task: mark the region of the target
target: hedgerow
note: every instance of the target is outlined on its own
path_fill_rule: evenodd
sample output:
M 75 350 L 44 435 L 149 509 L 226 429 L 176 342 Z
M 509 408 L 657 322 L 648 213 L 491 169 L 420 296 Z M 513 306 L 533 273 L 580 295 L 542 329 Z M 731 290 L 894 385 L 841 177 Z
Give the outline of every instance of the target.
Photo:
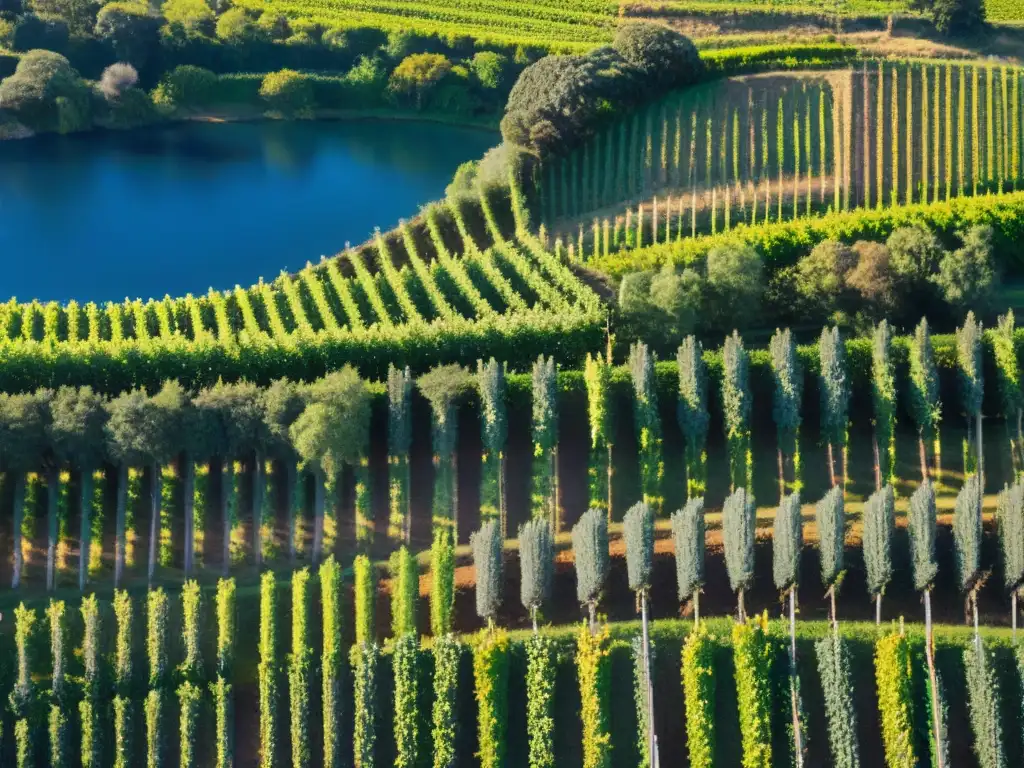
M 417 705 L 417 674 L 419 643 L 415 634 L 408 633 L 400 636 L 395 640 L 392 651 L 392 665 L 394 680 L 394 733 L 396 752 L 393 765 L 403 768 L 413 768 L 417 762 L 418 749 L 419 717 Z
M 815 645 L 819 675 L 821 679 L 828 725 L 828 734 L 833 764 L 837 768 L 858 768 L 860 760 L 857 738 L 857 715 L 853 699 L 853 680 L 851 673 L 849 651 L 845 642 L 836 631 L 819 640 Z
M 484 630 L 473 647 L 473 663 L 475 686 L 475 694 L 478 710 L 478 739 L 479 749 L 477 756 L 483 768 L 499 768 L 504 765 L 508 746 L 506 734 L 507 729 L 509 644 L 508 634 L 502 631 Z
M 714 764 L 716 733 L 714 708 L 716 684 L 713 659 L 715 643 L 705 624 L 699 622 L 687 636 L 682 653 L 682 679 L 685 703 L 687 747 L 690 765 L 694 768 L 711 768 Z
M 278 695 L 279 671 L 277 625 L 277 588 L 275 575 L 271 572 L 266 572 L 261 576 L 260 587 L 260 624 L 259 661 L 257 670 L 260 708 L 260 746 L 259 751 L 261 768 L 272 768 L 276 763 L 279 725 L 278 716 Z
M 902 633 L 894 633 L 878 639 L 875 649 L 875 672 L 882 736 L 888 768 L 914 768 L 917 764 L 914 731 L 913 658 L 909 642 Z
M 440 637 L 435 638 L 432 650 L 434 660 L 433 701 L 431 720 L 432 727 L 431 734 L 433 745 L 433 768 L 452 768 L 456 763 L 457 696 L 459 661 L 461 650 L 460 642 L 453 635 L 447 634 Z
M 734 624 L 732 635 L 734 654 L 736 685 L 743 756 L 742 761 L 743 768 L 771 768 L 772 720 L 771 671 L 774 663 L 775 649 L 773 641 L 768 634 L 767 615 Z
M 309 635 L 309 619 L 311 600 L 309 589 L 309 569 L 303 569 L 292 574 L 292 644 L 288 670 L 290 713 L 290 738 L 293 767 L 298 768 L 309 764 L 311 753 L 309 734 L 310 707 L 309 692 L 311 673 L 310 665 L 312 653 Z
M 555 647 L 551 639 L 540 634 L 536 634 L 525 641 L 527 664 L 526 681 L 528 757 L 531 768 L 555 768 L 554 736 Z
M 371 768 L 375 765 L 376 731 L 375 725 L 377 684 L 376 679 L 379 650 L 375 643 L 371 641 L 353 646 L 350 653 L 354 690 L 353 694 L 354 728 L 353 737 L 354 763 L 357 768 Z
M 979 638 L 971 647 L 964 648 L 963 658 L 966 681 L 968 707 L 975 755 L 981 768 L 1001 768 L 1006 765 L 1003 734 L 1000 685 L 991 661 L 989 652 L 984 649 Z
M 585 621 L 577 632 L 576 661 L 581 700 L 581 715 L 583 731 L 583 768 L 606 768 L 611 765 L 608 705 L 611 693 L 609 655 L 610 636 L 607 625 L 595 633 Z

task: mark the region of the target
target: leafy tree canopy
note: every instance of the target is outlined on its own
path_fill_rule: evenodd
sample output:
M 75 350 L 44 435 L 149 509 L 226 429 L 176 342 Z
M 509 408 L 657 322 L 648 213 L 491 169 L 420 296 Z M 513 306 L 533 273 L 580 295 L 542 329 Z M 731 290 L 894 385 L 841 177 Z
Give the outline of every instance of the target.
M 20 393 L 16 394 L 0 393 L 0 461 L 6 469 L 17 471 L 26 471 L 38 465 L 46 448 L 49 417 L 48 406 L 52 393 L 47 390 L 40 390 L 34 393 Z
M 364 382 L 353 367 L 347 366 L 312 384 L 309 389 L 309 402 L 289 431 L 296 449 L 305 465 L 318 465 L 330 477 L 336 477 L 344 464 L 357 464 L 366 453 L 369 439 L 370 395 Z
M 61 462 L 68 462 L 83 468 L 98 466 L 104 459 L 106 414 L 105 399 L 88 386 L 80 387 L 70 387 L 64 386 L 56 391 L 50 404 L 51 420 L 49 427 L 49 439 L 56 459 Z

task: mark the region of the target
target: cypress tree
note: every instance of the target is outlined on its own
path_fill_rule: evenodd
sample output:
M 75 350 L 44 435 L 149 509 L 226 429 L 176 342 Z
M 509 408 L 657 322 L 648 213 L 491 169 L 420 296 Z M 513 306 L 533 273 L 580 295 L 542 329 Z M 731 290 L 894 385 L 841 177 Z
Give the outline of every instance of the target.
M 796 615 L 796 597 L 799 575 L 799 563 L 803 542 L 802 516 L 799 492 L 783 497 L 776 513 L 773 530 L 773 574 L 776 587 L 788 596 L 790 637 L 789 660 L 792 735 L 794 742 L 794 753 L 798 765 L 803 765 L 804 741 L 801 719 L 801 708 L 798 677 L 795 621 Z
M 688 500 L 683 508 L 671 516 L 679 602 L 684 602 L 693 599 L 695 624 L 699 624 L 700 617 L 699 606 L 699 598 L 705 578 L 705 527 L 703 498 L 694 498 Z
M 641 607 L 643 632 L 640 659 L 643 666 L 642 682 L 645 689 L 646 737 L 646 757 L 650 766 L 656 765 L 655 751 L 656 739 L 654 731 L 653 688 L 651 681 L 651 673 L 648 607 L 654 552 L 654 515 L 648 503 L 642 502 L 633 506 L 624 517 L 624 532 L 629 586 L 636 594 Z
M 392 543 L 404 542 L 408 544 L 410 537 L 410 524 L 411 482 L 409 456 L 412 439 L 411 408 L 412 379 L 409 367 L 400 370 L 389 363 L 387 384 L 388 392 L 388 462 L 389 466 L 390 506 L 388 537 Z
M 56 767 L 69 765 L 69 728 L 66 712 L 69 708 L 68 693 L 66 686 L 65 676 L 68 660 L 68 632 L 65 602 L 51 600 L 46 611 L 50 632 L 50 641 L 52 665 L 49 715 L 50 765 Z
M 1014 640 L 1016 640 L 1018 609 L 1018 597 L 1024 584 L 1024 485 L 1019 482 L 1005 487 L 999 496 L 996 518 L 1001 548 L 1004 579 L 1004 586 L 1011 595 L 1012 607 L 1012 623 Z
M 493 518 L 500 520 L 500 530 L 503 540 L 507 535 L 507 520 L 505 478 L 505 446 L 507 439 L 507 419 L 505 367 L 492 357 L 488 362 L 478 361 L 477 381 L 481 402 L 481 435 L 484 448 L 481 465 L 481 517 L 485 520 Z
M 709 418 L 707 403 L 707 373 L 703 358 L 703 347 L 692 334 L 684 339 L 677 352 L 677 363 L 679 383 L 678 421 L 684 437 L 687 475 L 688 498 L 702 496 L 706 482 L 705 475 L 706 456 L 705 451 Z
M 918 432 L 919 442 L 919 452 L 922 481 L 927 481 L 928 475 L 926 440 L 934 440 L 937 451 L 938 444 L 937 430 L 941 417 L 941 404 L 939 398 L 938 376 L 934 360 L 934 354 L 927 319 L 922 319 L 916 330 L 910 345 L 910 367 L 909 388 L 910 410 Z
M 982 580 L 981 561 L 982 518 L 981 512 L 978 475 L 970 475 L 957 495 L 953 523 L 954 546 L 960 590 L 965 593 L 966 608 L 973 608 L 976 642 L 981 643 L 978 634 L 977 591 Z
M 845 346 L 840 336 L 838 326 L 831 329 L 824 328 L 819 340 L 821 413 L 822 436 L 826 445 L 830 484 L 835 488 L 839 483 L 840 477 L 845 485 L 845 450 L 847 437 L 848 413 L 850 392 L 846 369 Z M 842 476 L 837 475 L 834 450 L 837 446 L 840 451 L 843 464 Z
M 33 649 L 33 638 L 37 617 L 35 609 L 28 609 L 22 602 L 15 610 L 15 639 L 17 650 L 17 671 L 16 680 L 9 698 L 10 708 L 15 721 L 15 739 L 17 764 L 18 768 L 30 768 L 34 763 L 32 720 L 32 711 L 35 704 L 36 689 L 32 678 L 35 656 Z
M 891 550 L 893 532 L 895 527 L 894 494 L 892 486 L 887 484 L 880 490 L 872 494 L 865 504 L 862 516 L 863 522 L 863 549 L 867 578 L 868 589 L 876 604 L 876 626 L 880 626 L 882 597 L 892 577 L 893 567 Z
M 966 682 L 969 715 L 973 737 L 973 749 L 980 768 L 1002 768 L 1007 765 L 1003 742 L 1001 700 L 999 680 L 990 654 L 983 649 L 980 640 L 976 640 L 976 647 L 963 649 L 963 657 Z
M 823 690 L 832 760 L 831 764 L 837 768 L 859 768 L 860 762 L 857 735 L 857 713 L 853 701 L 853 688 L 849 650 L 845 641 L 834 631 L 815 643 L 819 674 Z
M 660 511 L 663 504 L 661 487 L 664 471 L 662 452 L 662 434 L 654 370 L 655 357 L 644 342 L 636 342 L 630 346 L 629 363 L 633 387 L 634 422 L 639 448 L 641 482 L 644 501 Z
M 1017 358 L 1015 335 L 1015 319 L 1012 310 L 1005 315 L 998 318 L 996 330 L 991 335 L 995 360 L 996 380 L 1003 414 L 1011 448 L 1011 460 L 1015 474 L 1024 471 L 1024 431 L 1021 426 L 1024 419 L 1024 393 L 1021 382 L 1021 374 Z M 1012 424 L 1016 424 L 1016 432 L 1010 433 Z
M 82 599 L 80 610 L 83 624 L 82 659 L 83 663 L 82 696 L 78 706 L 82 733 L 80 752 L 83 768 L 99 768 L 102 760 L 103 747 L 100 729 L 100 642 L 101 632 L 98 600 L 94 594 Z
M 801 419 L 800 409 L 803 383 L 803 374 L 796 352 L 796 347 L 789 329 L 782 331 L 777 329 L 770 342 L 770 351 L 774 385 L 773 416 L 777 428 L 778 446 L 778 461 L 780 496 L 784 496 L 786 483 L 785 463 L 786 457 L 791 457 L 794 468 L 794 482 L 796 482 L 795 471 L 797 464 L 797 442 Z
M 291 426 L 304 410 L 306 390 L 287 379 L 279 379 L 272 382 L 262 393 L 263 417 L 266 425 L 268 441 L 267 448 L 268 456 L 277 459 L 283 467 L 283 474 L 280 480 L 287 506 L 288 531 L 287 538 L 289 561 L 293 566 L 304 535 L 302 520 L 305 508 L 305 483 L 300 480 L 298 466 L 300 459 L 291 440 Z M 267 554 L 272 554 L 274 547 L 272 519 L 259 520 L 261 530 L 254 530 L 254 536 L 259 534 L 260 544 L 254 548 L 260 552 L 260 563 Z
M 611 361 L 600 354 L 593 356 L 588 354 L 585 364 L 584 377 L 587 393 L 590 434 L 590 446 L 588 470 L 590 494 L 590 507 L 595 508 L 606 508 L 609 521 L 612 515 L 612 505 L 613 469 L 612 454 L 614 439 L 614 422 L 613 401 L 610 393 Z
M 573 529 L 571 533 L 577 579 L 577 600 L 588 607 L 591 632 L 596 632 L 596 606 L 610 568 L 608 542 L 607 519 L 597 510 L 592 509 L 584 513 Z
M 483 524 L 480 530 L 471 535 L 471 542 L 476 580 L 476 606 L 478 615 L 487 621 L 489 627 L 493 628 L 494 619 L 501 604 L 502 588 L 502 541 L 496 521 L 491 520 Z
M 843 489 L 835 485 L 816 505 L 815 516 L 819 537 L 822 582 L 831 603 L 831 613 L 830 618 L 834 626 L 837 622 L 835 598 L 845 570 L 844 559 L 844 550 L 846 527 Z
M 557 478 L 558 409 L 557 368 L 553 357 L 545 358 L 542 354 L 534 364 L 532 372 L 533 414 L 533 516 L 549 518 L 556 532 L 559 524 Z
M 876 491 L 880 491 L 883 485 L 892 481 L 894 463 L 896 394 L 895 379 L 891 354 L 891 331 L 887 321 L 883 320 L 873 329 L 872 342 L 872 382 L 871 387 L 873 410 L 873 445 Z
M 234 663 L 234 647 L 237 623 L 236 586 L 234 579 L 219 579 L 215 598 L 217 622 L 216 663 L 216 681 L 209 687 L 214 697 L 216 740 L 216 768 L 231 768 L 234 764 L 234 716 L 231 681 Z
M 725 429 L 730 461 L 730 486 L 732 491 L 749 485 L 751 461 L 750 450 L 750 428 L 751 396 L 748 377 L 749 356 L 738 333 L 734 331 L 731 336 L 726 337 L 723 353 L 724 372 L 722 390 Z
M 984 384 L 983 377 L 982 354 L 983 328 L 976 320 L 973 312 L 968 312 L 964 325 L 956 333 L 958 381 L 960 389 L 962 405 L 967 423 L 967 432 L 970 437 L 974 424 L 974 437 L 973 467 L 968 467 L 967 457 L 970 453 L 969 447 L 965 444 L 965 474 L 972 469 L 981 476 L 983 471 L 982 462 L 983 457 L 982 444 L 982 407 Z M 978 502 L 980 507 L 981 499 L 979 495 Z M 979 491 L 983 490 L 979 485 Z
M 276 757 L 279 726 L 278 717 L 278 680 L 279 672 L 277 626 L 277 609 L 276 578 L 272 572 L 266 572 L 260 578 L 260 623 L 259 662 L 257 670 L 260 701 L 260 768 L 272 768 L 278 764 Z
M 133 624 L 133 612 L 131 599 L 126 591 L 115 590 L 113 606 L 116 620 L 115 654 L 114 659 L 114 768 L 128 768 L 134 765 L 134 713 L 130 694 L 133 684 L 132 644 Z M 98 718 L 94 708 L 92 723 Z M 83 722 L 87 721 L 83 714 Z
M 537 630 L 537 614 L 543 604 L 550 598 L 554 569 L 554 541 L 549 521 L 535 519 L 525 523 L 520 527 L 518 535 L 521 577 L 520 592 L 522 605 L 530 612 L 535 634 Z
M 756 508 L 754 500 L 743 487 L 735 490 L 725 501 L 722 517 L 726 566 L 732 591 L 738 594 L 738 616 L 741 623 L 746 621 L 744 598 L 745 591 L 752 585 L 754 576 L 754 546 L 756 522 Z

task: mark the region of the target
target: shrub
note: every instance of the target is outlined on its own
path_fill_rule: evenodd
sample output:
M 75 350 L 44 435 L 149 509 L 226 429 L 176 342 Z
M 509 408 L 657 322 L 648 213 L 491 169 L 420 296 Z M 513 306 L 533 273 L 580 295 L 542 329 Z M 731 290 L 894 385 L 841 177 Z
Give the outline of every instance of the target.
M 687 749 L 691 768 L 711 768 L 714 764 L 716 730 L 715 725 L 715 700 L 716 682 L 714 672 L 714 658 L 715 644 L 705 625 L 698 623 L 687 636 L 682 650 L 682 680 L 685 704 Z
M 166 0 L 162 5 L 160 11 L 173 33 L 179 30 L 187 35 L 196 35 L 209 36 L 214 33 L 216 18 L 214 12 L 204 0 Z
M 89 91 L 67 59 L 59 54 L 42 50 L 33 50 L 22 56 L 13 75 L 0 82 L 0 107 L 30 129 L 40 132 L 57 132 L 66 133 L 87 128 L 91 122 Z
M 67 22 L 58 16 L 46 15 L 38 15 L 34 13 L 25 13 L 16 19 L 11 35 L 10 46 L 13 51 L 29 51 L 37 49 L 58 52 L 67 50 L 69 39 L 69 30 Z
M 510 60 L 504 55 L 491 51 L 480 51 L 475 53 L 470 63 L 470 68 L 476 79 L 482 87 L 493 90 L 498 89 L 502 83 Z
M 932 8 L 933 18 L 936 28 L 940 33 L 951 36 L 971 33 L 984 24 L 986 16 L 984 0 L 932 0 Z
M 583 768 L 608 768 L 611 764 L 611 742 L 609 728 L 609 705 L 610 689 L 609 630 L 606 625 L 600 632 L 593 633 L 584 622 L 577 633 L 577 647 L 576 662 L 581 701 Z
M 421 53 L 408 56 L 396 67 L 389 78 L 388 89 L 400 102 L 412 102 L 417 110 L 422 110 L 425 101 L 452 69 L 452 64 L 444 55 L 433 53 Z
M 895 281 L 890 266 L 890 253 L 884 244 L 866 241 L 859 241 L 852 245 L 858 259 L 856 267 L 846 275 L 847 286 L 857 293 L 872 313 L 884 315 L 894 312 L 898 307 Z
M 527 710 L 528 765 L 532 768 L 554 768 L 556 764 L 554 748 L 554 702 L 556 669 L 555 665 L 556 655 L 555 645 L 552 638 L 536 634 L 524 641 L 527 658 L 526 684 Z
M 941 242 L 932 230 L 920 223 L 896 228 L 889 236 L 886 242 L 886 246 L 889 252 L 889 264 L 894 275 L 904 289 L 915 290 L 924 286 L 937 269 L 945 252 Z
M 260 90 L 260 95 L 272 110 L 288 115 L 306 115 L 315 107 L 312 87 L 308 79 L 303 75 L 293 70 L 285 69 L 278 72 L 268 74 L 264 77 Z
M 216 35 L 219 39 L 236 44 L 242 44 L 256 42 L 264 37 L 264 31 L 258 27 L 249 15 L 246 9 L 239 7 L 231 7 L 218 17 L 216 25 Z
M 859 768 L 860 762 L 857 735 L 857 715 L 853 699 L 853 681 L 851 675 L 849 649 L 838 633 L 831 633 L 815 643 L 819 675 L 821 679 L 828 725 L 828 733 L 833 765 L 837 768 Z
M 212 71 L 191 65 L 181 65 L 165 74 L 154 93 L 154 102 L 160 104 L 176 108 L 196 108 L 209 105 L 214 100 L 217 84 L 217 77 Z
M 799 261 L 795 271 L 795 283 L 798 293 L 810 306 L 827 314 L 837 309 L 846 287 L 848 274 L 857 266 L 858 258 L 853 248 L 836 240 L 829 239 L 818 243 L 811 251 L 809 255 Z
M 764 288 L 763 266 L 761 258 L 750 245 L 735 243 L 715 247 L 707 255 L 707 280 L 708 294 L 706 304 L 708 325 L 718 328 L 730 328 L 743 329 L 752 323 L 758 316 Z
M 668 89 L 695 82 L 702 77 L 704 66 L 696 47 L 687 37 L 667 27 L 658 24 L 638 22 L 619 25 L 612 45 L 626 60 L 636 67 L 659 88 Z
M 748 621 L 734 624 L 732 629 L 737 697 L 743 756 L 742 761 L 743 768 L 772 768 L 771 745 L 772 741 L 771 674 L 775 653 L 767 628 L 767 616 L 752 618 Z
M 153 51 L 159 50 L 158 41 L 159 17 L 150 14 L 146 5 L 140 3 L 124 2 L 112 2 L 103 6 L 98 14 L 94 32 L 96 36 L 110 43 L 118 60 L 131 63 L 136 66 L 144 65 Z
M 877 641 L 875 651 L 875 671 L 882 736 L 888 768 L 915 768 L 917 761 L 915 752 L 912 659 L 909 642 L 903 635 L 896 633 L 881 638 Z
M 419 572 L 416 560 L 406 547 L 402 547 L 390 557 L 391 591 L 392 634 L 397 638 L 405 634 L 417 632 L 416 610 L 419 593 Z
M 932 276 L 932 281 L 937 286 L 946 302 L 963 311 L 973 308 L 979 311 L 985 311 L 994 300 L 999 283 L 993 260 L 993 228 L 987 224 L 971 228 L 963 237 L 963 247 L 945 254 L 939 264 L 937 273 Z

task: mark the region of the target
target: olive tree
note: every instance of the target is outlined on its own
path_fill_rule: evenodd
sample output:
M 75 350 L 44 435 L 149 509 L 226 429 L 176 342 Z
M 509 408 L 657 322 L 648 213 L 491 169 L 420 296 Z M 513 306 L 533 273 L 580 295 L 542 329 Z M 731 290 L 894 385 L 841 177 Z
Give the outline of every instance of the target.
M 473 376 L 467 369 L 455 364 L 436 367 L 416 380 L 419 390 L 431 405 L 434 478 L 433 501 L 433 512 L 435 523 L 445 521 L 454 527 L 453 543 L 458 544 L 457 452 L 458 434 L 458 406 L 462 398 L 473 386 Z
M 876 625 L 880 626 L 882 597 L 892 577 L 893 570 L 892 555 L 892 538 L 895 527 L 894 494 L 892 486 L 887 484 L 881 489 L 872 494 L 864 505 L 862 517 L 863 523 L 862 539 L 868 590 L 875 602 L 876 610 Z
M 494 619 L 501 604 L 502 590 L 502 541 L 498 522 L 493 519 L 484 523 L 479 530 L 471 535 L 471 546 L 476 577 L 476 607 L 478 615 L 487 621 L 488 627 L 493 629 Z
M 165 383 L 157 395 L 150 397 L 140 389 L 122 394 L 107 403 L 108 415 L 106 426 L 107 452 L 117 467 L 116 547 L 115 556 L 115 586 L 119 585 L 127 555 L 129 484 L 138 468 L 149 467 L 152 476 L 151 491 L 150 575 L 155 568 L 156 555 L 152 548 L 156 538 L 153 532 L 161 513 L 160 469 L 180 452 L 186 437 L 182 429 L 183 415 L 188 399 L 179 382 L 171 380 Z M 186 531 L 185 554 L 186 576 L 190 571 L 190 543 L 188 518 L 186 514 Z
M 356 476 L 356 538 L 365 547 L 367 536 L 366 529 L 373 525 L 370 515 L 368 464 L 370 409 L 370 392 L 354 367 L 347 366 L 310 385 L 308 401 L 302 413 L 290 429 L 290 435 L 303 464 L 313 472 L 315 480 L 315 518 L 313 560 L 317 562 L 325 550 L 333 551 L 338 536 L 336 515 L 337 489 L 345 464 L 351 465 Z M 326 498 L 330 491 L 330 516 L 325 515 Z
M 530 612 L 535 634 L 537 631 L 537 614 L 542 605 L 550 598 L 554 569 L 554 540 L 549 520 L 534 519 L 525 523 L 520 527 L 518 535 L 521 577 L 520 589 L 521 603 Z
M 724 545 L 726 565 L 732 591 L 737 594 L 738 617 L 742 624 L 746 619 L 744 593 L 752 585 L 754 577 L 754 546 L 756 527 L 756 507 L 753 497 L 742 487 L 737 489 L 727 497 L 723 509 L 723 519 Z
M 299 525 L 305 506 L 304 484 L 299 477 L 300 457 L 291 439 L 291 428 L 303 412 L 306 400 L 306 389 L 287 379 L 277 379 L 262 391 L 262 410 L 267 432 L 267 456 L 276 459 L 283 467 L 284 496 L 288 507 L 288 540 L 289 562 L 294 563 L 300 536 Z M 254 548 L 258 565 L 262 563 L 262 558 L 272 538 L 272 521 L 265 522 L 259 509 L 261 517 L 253 522 Z
M 105 427 L 107 416 L 105 399 L 88 386 L 78 387 L 62 387 L 57 390 L 50 405 L 49 441 L 57 467 L 68 465 L 79 471 L 80 527 L 79 588 L 84 591 L 89 559 L 93 497 L 93 474 L 105 459 Z M 53 561 L 56 533 L 53 529 L 55 521 L 51 521 L 47 563 L 48 587 L 53 588 Z M 60 475 L 59 471 L 54 471 L 47 485 L 56 490 Z
M 649 505 L 645 502 L 640 502 L 627 511 L 624 521 L 624 533 L 626 548 L 627 569 L 630 588 L 636 593 L 641 607 L 643 636 L 642 660 L 646 693 L 646 723 L 648 728 L 647 746 L 650 751 L 650 766 L 656 765 L 653 708 L 653 687 L 651 681 L 648 604 L 654 553 L 654 515 Z
M 577 580 L 577 600 L 588 608 L 591 633 L 596 632 L 596 607 L 610 568 L 608 541 L 607 519 L 600 510 L 592 509 L 585 512 L 573 529 L 571 534 Z
M 703 498 L 690 498 L 683 508 L 674 513 L 671 519 L 677 579 L 678 599 L 683 602 L 693 599 L 695 624 L 700 621 L 699 600 L 705 576 L 705 535 L 704 502 Z

